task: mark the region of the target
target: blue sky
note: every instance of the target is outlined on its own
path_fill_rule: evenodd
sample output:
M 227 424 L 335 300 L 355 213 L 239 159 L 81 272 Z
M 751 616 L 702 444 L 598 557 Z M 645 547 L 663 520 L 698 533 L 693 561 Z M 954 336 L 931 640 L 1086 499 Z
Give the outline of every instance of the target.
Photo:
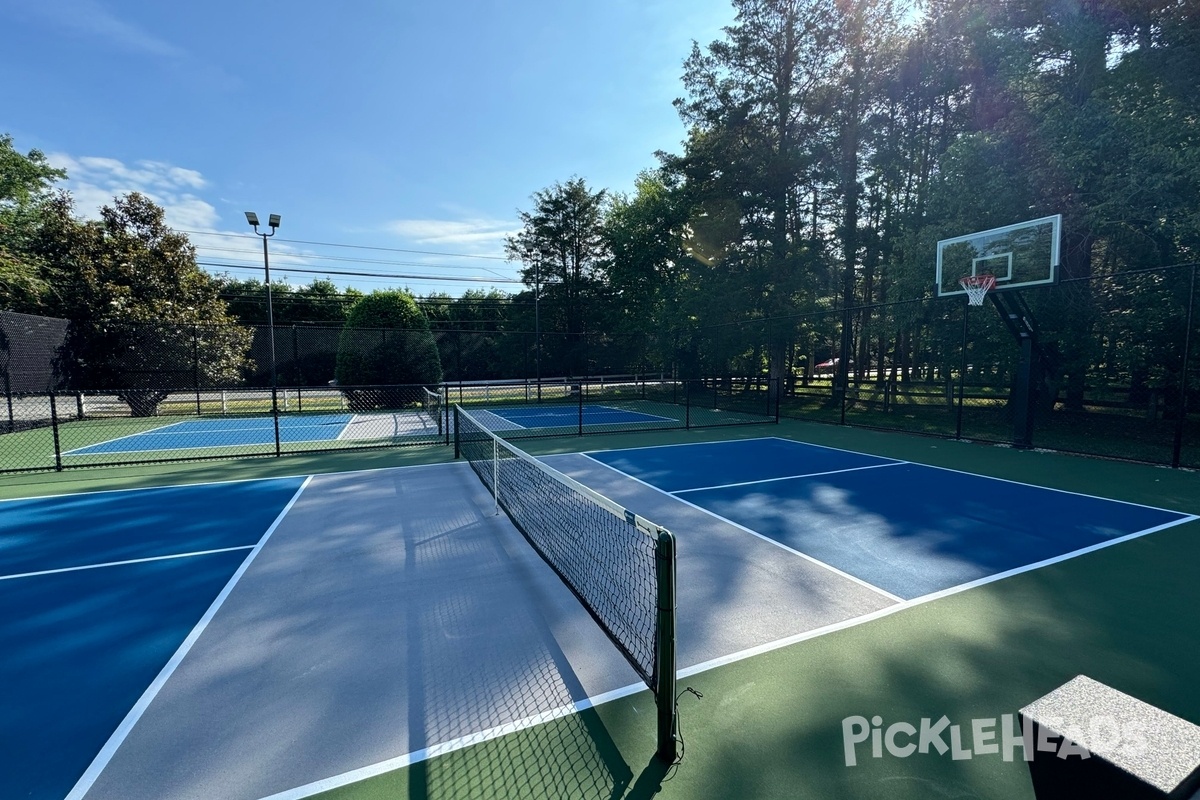
M 137 189 L 166 206 L 170 223 L 182 230 L 245 234 L 244 210 L 283 215 L 278 239 L 497 257 L 534 191 L 575 175 L 594 187 L 628 192 L 638 171 L 655 165 L 655 149 L 679 150 L 685 132 L 670 102 L 681 94 L 680 74 L 693 39 L 707 45 L 734 17 L 728 0 L 619 0 L 415 2 L 241 2 L 167 3 L 144 0 L 0 0 L 0 131 L 12 134 L 19 150 L 41 149 L 69 171 L 80 214 L 89 215 L 116 193 Z M 271 277 L 306 284 L 314 275 L 288 272 L 287 267 L 471 277 L 496 275 L 496 284 L 331 277 L 335 282 L 368 290 L 405 284 L 418 294 L 479 288 L 520 289 L 498 281 L 516 275 L 516 267 L 503 261 L 378 250 L 357 250 L 275 241 Z M 261 247 L 256 240 L 195 234 L 202 261 L 259 263 Z M 390 262 L 332 261 L 329 257 Z

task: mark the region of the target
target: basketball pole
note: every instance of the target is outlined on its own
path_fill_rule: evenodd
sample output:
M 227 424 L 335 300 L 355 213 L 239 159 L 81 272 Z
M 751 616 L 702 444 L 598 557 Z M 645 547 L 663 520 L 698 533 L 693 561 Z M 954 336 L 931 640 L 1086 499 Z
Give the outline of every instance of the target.
M 963 413 L 965 390 L 965 375 L 967 370 L 968 360 L 967 350 L 969 339 L 969 325 L 970 303 L 964 304 L 961 350 L 961 355 L 958 398 L 956 421 L 956 439 L 962 439 Z
M 1174 436 L 1172 460 L 1172 467 L 1177 468 L 1181 465 L 1182 449 L 1187 409 L 1189 366 L 1191 355 L 1191 344 L 1194 315 L 1194 308 L 1197 268 L 1194 264 L 1191 271 L 1185 327 L 1185 331 L 1180 380 L 1180 394 Z

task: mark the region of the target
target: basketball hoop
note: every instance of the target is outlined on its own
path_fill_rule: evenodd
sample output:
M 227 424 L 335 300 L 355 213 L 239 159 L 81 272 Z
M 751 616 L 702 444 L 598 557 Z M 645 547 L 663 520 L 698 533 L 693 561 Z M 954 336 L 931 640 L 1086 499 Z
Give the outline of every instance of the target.
M 996 286 L 996 279 L 994 275 L 988 274 L 963 276 L 959 282 L 967 294 L 969 306 L 981 306 L 988 292 Z

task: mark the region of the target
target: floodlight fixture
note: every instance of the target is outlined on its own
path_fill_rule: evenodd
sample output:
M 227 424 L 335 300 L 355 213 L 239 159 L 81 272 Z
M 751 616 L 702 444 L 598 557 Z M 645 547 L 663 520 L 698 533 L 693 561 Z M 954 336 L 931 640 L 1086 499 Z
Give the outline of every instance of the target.
M 277 422 L 278 418 L 277 397 L 277 379 L 276 356 L 272 288 L 269 263 L 268 238 L 274 235 L 281 222 L 280 214 L 270 214 L 268 218 L 268 224 L 271 230 L 268 234 L 259 231 L 260 221 L 256 213 L 248 210 L 245 214 L 247 222 L 253 227 L 255 234 L 261 237 L 263 241 L 264 280 L 266 292 L 267 304 L 272 396 L 272 410 Z M 276 440 L 278 456 L 278 437 Z

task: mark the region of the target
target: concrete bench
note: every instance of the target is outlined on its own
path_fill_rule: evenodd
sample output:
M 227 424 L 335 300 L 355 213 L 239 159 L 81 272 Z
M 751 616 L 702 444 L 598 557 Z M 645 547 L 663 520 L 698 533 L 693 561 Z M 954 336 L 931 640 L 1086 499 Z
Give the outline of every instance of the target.
M 1069 798 L 1140 800 L 1144 798 L 1179 798 L 1183 800 L 1200 800 L 1200 727 L 1082 675 L 1020 710 L 1027 750 L 1032 747 L 1033 756 L 1029 766 L 1037 800 L 1062 800 Z

